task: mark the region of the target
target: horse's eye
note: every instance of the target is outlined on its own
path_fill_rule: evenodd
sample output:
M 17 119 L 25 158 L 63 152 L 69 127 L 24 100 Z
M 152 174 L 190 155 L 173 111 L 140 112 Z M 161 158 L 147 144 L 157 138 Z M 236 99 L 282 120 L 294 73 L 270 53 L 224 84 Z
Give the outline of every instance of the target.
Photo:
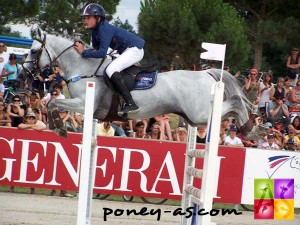
M 31 52 L 32 54 L 36 54 L 37 52 L 37 50 L 32 49 Z

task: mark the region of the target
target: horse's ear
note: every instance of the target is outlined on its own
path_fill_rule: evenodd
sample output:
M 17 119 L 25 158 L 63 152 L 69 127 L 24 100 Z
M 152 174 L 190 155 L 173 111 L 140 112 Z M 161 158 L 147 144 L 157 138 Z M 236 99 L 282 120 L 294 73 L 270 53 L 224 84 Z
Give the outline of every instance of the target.
M 39 25 L 36 25 L 32 27 L 31 30 L 32 37 L 38 39 L 42 40 L 44 35 L 42 34 L 44 33 L 42 29 L 41 29 Z

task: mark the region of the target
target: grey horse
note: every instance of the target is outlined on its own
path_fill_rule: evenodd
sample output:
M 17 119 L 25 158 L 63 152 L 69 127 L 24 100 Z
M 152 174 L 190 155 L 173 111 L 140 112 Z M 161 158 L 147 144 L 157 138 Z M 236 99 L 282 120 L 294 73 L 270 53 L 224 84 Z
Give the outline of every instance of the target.
M 86 81 L 94 81 L 96 85 L 94 107 L 94 118 L 102 120 L 110 120 L 110 110 L 112 97 L 114 92 L 106 83 L 104 77 L 106 67 L 112 60 L 108 57 L 103 60 L 88 58 L 83 58 L 73 49 L 74 42 L 66 38 L 47 34 L 38 28 L 37 30 L 38 38 L 34 40 L 26 62 L 23 66 L 25 71 L 31 71 L 34 67 L 41 68 L 51 64 L 55 61 L 63 70 L 68 79 L 68 88 L 72 99 L 54 99 L 47 105 L 50 111 L 57 107 L 62 107 L 75 112 L 84 113 Z M 190 125 L 195 126 L 207 124 L 210 104 L 212 86 L 220 79 L 221 71 L 217 69 L 211 69 L 203 71 L 191 71 L 179 70 L 159 73 L 154 87 L 144 90 L 135 90 L 131 92 L 134 100 L 140 108 L 139 112 L 135 114 L 130 114 L 126 119 L 134 119 L 149 118 L 159 115 L 170 113 L 174 113 L 180 115 L 185 118 Z M 241 131 L 248 138 L 253 139 L 257 139 L 265 132 L 265 128 L 261 126 L 255 127 L 248 117 L 248 110 L 251 106 L 241 89 L 236 79 L 230 74 L 224 71 L 223 80 L 225 87 L 222 113 L 222 117 L 234 116 Z M 98 76 L 92 76 L 97 71 Z M 100 63 L 102 63 L 98 70 Z

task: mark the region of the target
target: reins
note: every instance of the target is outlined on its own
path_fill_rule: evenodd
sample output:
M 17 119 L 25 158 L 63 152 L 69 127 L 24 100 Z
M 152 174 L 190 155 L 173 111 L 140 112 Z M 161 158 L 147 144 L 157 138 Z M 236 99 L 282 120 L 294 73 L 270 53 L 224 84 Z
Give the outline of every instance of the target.
M 75 46 L 75 43 L 74 43 L 65 49 L 56 57 L 55 57 L 52 61 L 51 56 L 47 48 L 46 47 L 46 34 L 44 34 L 44 38 L 43 40 L 39 39 L 34 39 L 37 41 L 41 43 L 41 47 L 38 51 L 38 54 L 35 60 L 26 61 L 22 63 L 22 67 L 26 73 L 32 75 L 35 79 L 37 72 L 37 71 L 42 72 L 42 69 L 49 66 L 52 70 L 54 62 L 63 54 L 71 48 Z M 84 76 L 78 75 L 71 78 L 66 81 L 67 84 L 72 81 L 74 82 L 79 80 L 82 79 L 96 77 L 102 77 L 105 75 L 97 75 L 97 73 L 100 68 L 103 64 L 106 58 L 105 56 L 101 61 L 94 74 L 90 75 L 82 75 Z M 42 68 L 39 67 L 39 64 L 40 58 L 44 49 L 45 49 L 46 52 L 50 61 L 50 65 L 48 65 Z M 33 70 L 31 71 L 23 66 L 24 63 L 32 63 L 33 65 Z

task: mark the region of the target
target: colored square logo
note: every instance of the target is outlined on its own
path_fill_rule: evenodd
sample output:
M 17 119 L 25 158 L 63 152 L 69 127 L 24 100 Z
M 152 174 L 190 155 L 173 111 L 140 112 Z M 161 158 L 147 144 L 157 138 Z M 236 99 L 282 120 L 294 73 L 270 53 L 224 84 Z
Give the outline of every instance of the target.
M 294 179 L 275 179 L 274 182 L 274 198 L 277 199 L 294 199 Z
M 255 199 L 254 202 L 254 219 L 274 219 L 274 199 Z
M 286 220 L 290 220 L 294 219 L 294 179 L 290 179 L 284 178 L 286 179 L 254 179 L 254 219 L 265 219 Z
M 272 179 L 255 179 L 254 182 L 254 199 L 274 199 L 274 180 Z
M 293 220 L 294 218 L 294 200 L 290 199 L 275 199 L 274 202 L 274 219 L 277 220 Z

